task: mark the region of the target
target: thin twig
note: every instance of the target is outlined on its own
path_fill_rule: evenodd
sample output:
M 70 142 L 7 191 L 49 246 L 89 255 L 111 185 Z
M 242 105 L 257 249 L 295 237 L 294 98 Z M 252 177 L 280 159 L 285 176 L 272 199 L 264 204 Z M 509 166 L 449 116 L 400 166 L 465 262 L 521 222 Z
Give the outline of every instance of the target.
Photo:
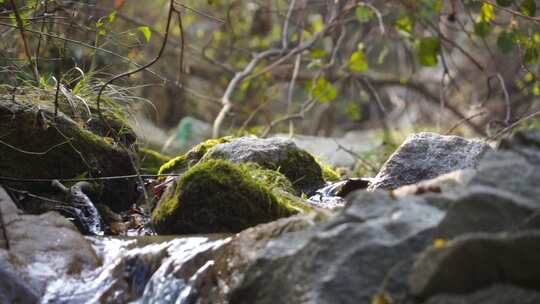
M 456 123 L 443 134 L 448 135 L 450 134 L 461 125 L 464 123 L 469 121 L 473 119 L 487 114 L 487 111 L 481 111 L 483 112 L 476 113 L 468 117 L 462 119 Z
M 16 151 L 24 154 L 42 156 L 57 148 L 61 146 L 69 143 L 73 139 L 67 139 L 67 140 L 58 144 L 54 145 L 48 149 L 42 152 L 37 152 L 24 150 L 7 143 L 1 140 L 0 139 L 0 144 L 1 144 Z
M 4 176 L 0 176 L 0 181 L 15 182 L 37 183 L 50 182 L 57 180 L 63 182 L 69 182 L 92 181 L 117 180 L 123 179 L 127 179 L 138 178 L 139 176 L 143 178 L 152 178 L 167 177 L 171 176 L 172 177 L 177 177 L 182 175 L 180 174 L 157 174 L 153 175 L 143 174 L 139 175 L 135 174 L 130 175 L 112 176 L 99 177 L 87 178 L 21 178 Z
M 517 126 L 526 121 L 540 115 L 540 111 L 538 111 L 520 119 L 508 126 L 504 128 L 498 132 L 494 135 L 489 137 L 488 140 L 494 140 L 498 138 L 502 135 L 508 132 Z
M 18 29 L 19 29 L 21 38 L 23 43 L 25 54 L 33 71 L 35 79 L 35 80 L 38 84 L 40 79 L 36 64 L 32 58 L 29 48 L 27 38 L 25 32 L 24 24 L 18 11 L 17 5 L 16 4 L 14 0 L 10 0 L 11 5 L 15 16 Z
M 158 61 L 161 57 L 164 51 L 166 46 L 170 28 L 171 21 L 174 10 L 174 0 L 170 0 L 170 5 L 163 42 L 158 54 L 155 58 L 146 64 L 135 69 L 131 71 L 129 71 L 116 75 L 103 84 L 100 89 L 97 96 L 96 103 L 98 114 L 103 122 L 105 122 L 102 115 L 100 105 L 101 97 L 105 89 L 108 85 L 121 78 L 126 77 L 139 72 L 146 69 L 151 66 Z

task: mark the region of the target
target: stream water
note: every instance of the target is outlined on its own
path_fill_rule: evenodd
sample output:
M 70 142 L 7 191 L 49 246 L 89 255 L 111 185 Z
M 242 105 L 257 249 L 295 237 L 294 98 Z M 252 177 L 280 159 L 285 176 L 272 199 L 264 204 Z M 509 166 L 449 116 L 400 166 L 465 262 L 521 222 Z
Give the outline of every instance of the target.
M 214 263 L 211 253 L 230 241 L 230 237 L 226 235 L 194 236 L 139 236 L 133 237 L 114 237 L 92 236 L 88 237 L 101 262 L 101 266 L 96 269 L 84 272 L 76 276 L 67 275 L 49 283 L 41 303 L 69 304 L 74 303 L 138 303 L 142 304 L 159 303 L 191 303 L 197 294 L 194 285 L 199 275 Z M 307 202 L 320 208 L 332 209 L 344 206 L 345 200 L 337 194 L 346 187 L 350 187 L 355 180 L 347 180 L 327 185 L 319 190 Z M 100 223 L 98 212 L 87 212 L 89 218 L 95 218 L 88 223 Z M 91 204 L 83 206 L 92 211 L 95 207 Z M 95 230 L 99 228 L 94 225 L 88 225 Z M 90 229 L 93 235 L 99 234 Z
M 103 264 L 95 270 L 84 272 L 79 276 L 68 276 L 59 278 L 49 284 L 41 303 L 172 303 L 188 303 L 190 298 L 196 293 L 192 286 L 200 272 L 214 261 L 208 260 L 201 267 L 185 264 L 197 255 L 217 249 L 231 239 L 226 236 L 219 235 L 215 236 L 177 237 L 162 237 L 158 236 L 140 237 L 135 239 L 102 237 L 89 237 Z M 190 267 L 198 269 L 185 269 Z

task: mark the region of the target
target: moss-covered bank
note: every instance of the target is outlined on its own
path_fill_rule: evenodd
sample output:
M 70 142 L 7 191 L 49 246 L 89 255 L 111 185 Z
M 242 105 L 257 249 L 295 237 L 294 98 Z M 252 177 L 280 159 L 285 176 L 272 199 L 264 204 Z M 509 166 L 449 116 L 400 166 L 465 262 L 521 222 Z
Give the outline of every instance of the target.
M 167 234 L 211 233 L 224 232 L 238 232 L 246 228 L 295 214 L 302 211 L 301 204 L 296 204 L 294 197 L 278 194 L 291 187 L 290 183 L 276 171 L 262 170 L 256 166 L 245 164 L 236 164 L 222 160 L 209 160 L 192 167 L 168 188 L 153 213 L 152 220 L 158 233 Z
M 116 176 L 136 174 L 130 159 L 134 156 L 113 142 L 111 139 L 99 136 L 83 128 L 79 124 L 60 112 L 55 119 L 52 109 L 46 106 L 39 106 L 7 100 L 1 100 L 0 105 L 0 175 L 20 179 L 62 179 L 80 177 Z M 137 195 L 135 180 L 131 179 L 105 180 L 103 192 L 103 200 L 112 203 L 111 207 L 118 210 L 129 207 L 135 200 Z M 10 181 L 7 185 L 20 189 L 27 190 L 33 193 L 42 193 L 51 190 L 50 182 L 34 183 Z

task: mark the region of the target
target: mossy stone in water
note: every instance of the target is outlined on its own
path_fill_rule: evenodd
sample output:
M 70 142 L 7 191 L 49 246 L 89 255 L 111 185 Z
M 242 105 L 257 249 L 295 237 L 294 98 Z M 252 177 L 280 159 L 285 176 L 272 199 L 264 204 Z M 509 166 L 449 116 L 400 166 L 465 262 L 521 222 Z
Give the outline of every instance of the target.
M 171 159 L 167 162 L 162 165 L 159 169 L 158 174 L 182 173 L 188 170 L 192 166 L 196 164 L 206 153 L 210 149 L 218 144 L 230 142 L 234 137 L 228 136 L 217 139 L 211 139 L 203 142 L 197 145 L 184 154 Z
M 248 167 L 222 160 L 209 160 L 194 166 L 178 179 L 166 191 L 152 215 L 152 221 L 158 233 L 163 234 L 221 233 L 226 232 L 238 232 L 249 227 L 298 213 L 300 209 L 292 205 L 286 200 L 280 200 L 266 184 L 253 178 Z
M 324 181 L 321 168 L 312 155 L 296 146 L 292 140 L 281 138 L 274 138 L 264 139 L 253 137 L 243 137 L 227 143 L 219 144 L 209 150 L 201 161 L 205 161 L 209 159 L 223 159 L 238 163 L 254 162 L 264 168 L 272 170 L 278 171 L 288 178 L 299 196 L 302 193 L 310 194 L 324 185 Z

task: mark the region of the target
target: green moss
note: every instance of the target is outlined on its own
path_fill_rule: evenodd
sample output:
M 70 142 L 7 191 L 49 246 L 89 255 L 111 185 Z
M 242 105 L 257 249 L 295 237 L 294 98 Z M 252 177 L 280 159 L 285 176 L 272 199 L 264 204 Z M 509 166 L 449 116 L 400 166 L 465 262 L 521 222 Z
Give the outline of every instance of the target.
M 276 169 L 288 178 L 297 190 L 297 194 L 313 192 L 324 185 L 324 180 L 323 180 L 321 167 L 317 164 L 313 156 L 307 152 L 302 150 L 289 150 L 287 153 L 287 157 L 283 160 L 274 165 Z
M 336 182 L 341 180 L 341 178 L 340 174 L 335 171 L 331 166 L 325 163 L 320 159 L 316 157 L 314 157 L 316 162 L 320 166 L 322 171 L 322 175 L 325 181 Z
M 161 166 L 171 160 L 171 158 L 151 149 L 144 148 L 140 148 L 138 153 L 140 162 L 141 172 L 147 174 L 155 174 L 159 171 Z
M 18 178 L 32 178 L 51 179 L 74 178 L 82 175 L 89 176 L 114 176 L 135 174 L 135 171 L 131 164 L 129 152 L 112 143 L 105 138 L 97 135 L 83 128 L 78 124 L 61 113 L 55 118 L 50 108 L 33 106 L 7 101 L 0 101 L 0 132 L 3 141 L 11 146 L 0 145 L 0 171 L 3 175 Z M 135 180 L 111 180 L 104 182 L 103 196 L 106 201 L 115 202 L 113 209 L 120 209 L 130 205 L 137 194 L 135 190 Z M 42 193 L 51 192 L 50 183 L 20 183 L 12 182 L 10 186 L 30 191 L 34 193 Z
M 183 175 L 167 190 L 152 216 L 152 220 L 159 233 L 179 234 L 198 233 L 237 232 L 255 225 L 295 214 L 303 210 L 286 195 L 276 195 L 278 190 L 287 193 L 282 187 L 287 188 L 291 186 L 277 173 L 267 174 L 269 170 L 261 170 L 251 164 L 236 164 L 222 160 L 209 160 L 192 167 Z
M 203 142 L 194 147 L 184 154 L 177 157 L 173 158 L 164 164 L 159 168 L 158 174 L 178 173 L 182 173 L 187 170 L 192 166 L 196 164 L 206 153 L 210 149 L 218 144 L 230 142 L 234 138 L 230 136 L 217 139 L 211 139 Z

